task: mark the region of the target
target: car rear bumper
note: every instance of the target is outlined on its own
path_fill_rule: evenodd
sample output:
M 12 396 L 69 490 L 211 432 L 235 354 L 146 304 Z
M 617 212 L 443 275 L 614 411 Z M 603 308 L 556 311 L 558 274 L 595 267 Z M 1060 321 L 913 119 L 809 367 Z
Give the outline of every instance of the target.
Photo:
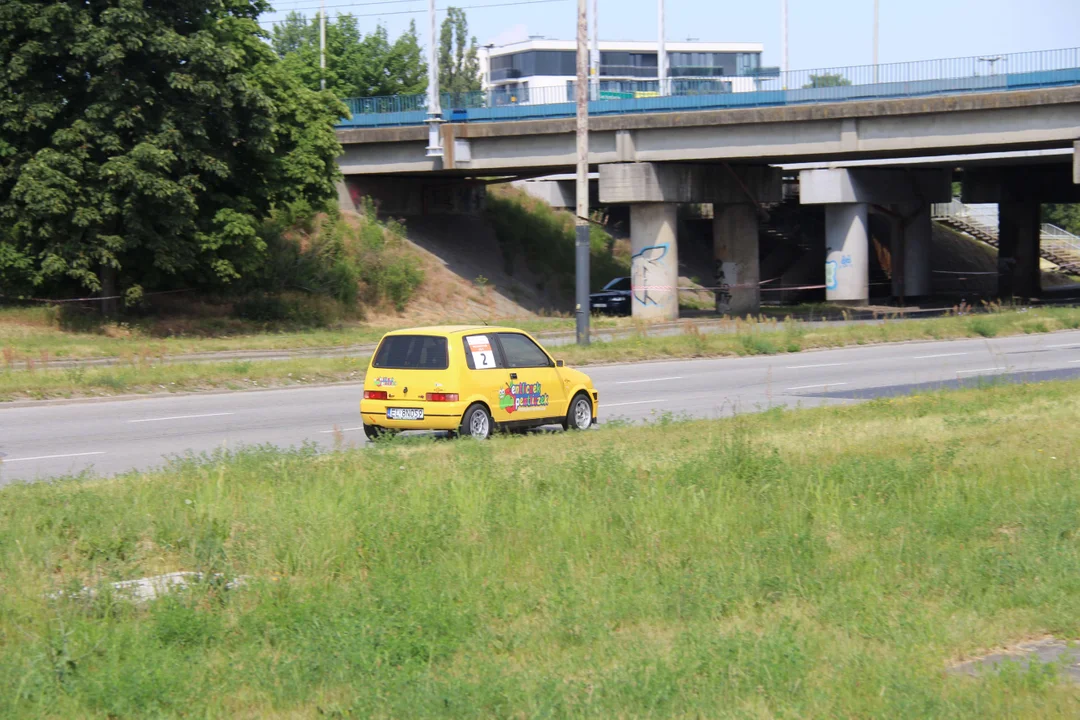
M 363 400 L 360 407 L 362 420 L 365 425 L 373 425 L 384 428 L 400 430 L 458 430 L 465 407 L 463 403 L 445 403 Z M 422 420 L 395 420 L 387 418 L 387 411 L 389 407 L 422 408 L 425 416 Z

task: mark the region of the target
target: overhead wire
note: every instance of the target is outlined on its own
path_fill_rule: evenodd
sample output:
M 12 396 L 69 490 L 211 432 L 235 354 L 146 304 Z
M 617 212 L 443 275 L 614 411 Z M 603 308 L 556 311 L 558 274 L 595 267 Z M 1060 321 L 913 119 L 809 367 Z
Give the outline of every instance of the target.
M 452 6 L 459 10 L 472 9 L 494 8 L 529 5 L 546 4 L 557 2 L 566 2 L 570 0 L 520 0 L 513 2 L 489 3 L 485 4 Z M 408 10 L 372 13 L 350 14 L 354 17 L 384 17 L 388 16 L 426 13 L 427 9 Z M 284 24 L 288 20 L 269 20 L 259 21 L 259 25 L 277 25 Z M 449 9 L 445 7 L 436 9 L 441 12 Z M 411 0 L 394 0 L 405 2 Z M 309 9 L 319 9 L 315 7 Z

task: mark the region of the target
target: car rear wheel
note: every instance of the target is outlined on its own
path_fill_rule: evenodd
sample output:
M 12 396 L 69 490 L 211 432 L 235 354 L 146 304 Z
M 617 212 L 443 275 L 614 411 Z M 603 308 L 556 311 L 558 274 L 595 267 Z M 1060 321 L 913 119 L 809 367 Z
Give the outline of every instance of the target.
M 586 393 L 580 393 L 575 396 L 570 405 L 566 419 L 563 424 L 565 430 L 587 430 L 592 424 L 592 403 Z
M 459 432 L 461 436 L 471 437 L 480 440 L 485 440 L 491 436 L 494 424 L 491 416 L 487 409 L 481 404 L 475 404 L 470 406 L 463 416 Z
M 365 424 L 363 429 L 368 440 L 374 441 L 378 439 L 396 434 L 395 430 L 374 425 Z

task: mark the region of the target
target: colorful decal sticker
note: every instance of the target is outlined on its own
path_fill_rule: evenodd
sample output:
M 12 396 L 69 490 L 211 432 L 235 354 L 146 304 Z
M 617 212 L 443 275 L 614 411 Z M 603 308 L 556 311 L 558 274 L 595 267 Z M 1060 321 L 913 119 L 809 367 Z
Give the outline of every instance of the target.
M 374 384 L 378 387 L 391 387 L 396 386 L 396 381 L 394 378 L 382 376 L 375 379 Z
M 499 402 L 500 408 L 511 414 L 517 411 L 525 411 L 542 409 L 547 407 L 549 403 L 549 396 L 542 391 L 541 383 L 516 382 L 507 384 L 507 387 L 499 390 Z
M 475 369 L 497 368 L 498 366 L 491 345 L 489 338 L 485 335 L 479 335 L 475 336 L 468 336 L 466 339 L 470 349 Z
M 837 289 L 837 263 L 834 261 L 828 261 L 825 265 L 825 285 L 828 290 L 833 290 Z

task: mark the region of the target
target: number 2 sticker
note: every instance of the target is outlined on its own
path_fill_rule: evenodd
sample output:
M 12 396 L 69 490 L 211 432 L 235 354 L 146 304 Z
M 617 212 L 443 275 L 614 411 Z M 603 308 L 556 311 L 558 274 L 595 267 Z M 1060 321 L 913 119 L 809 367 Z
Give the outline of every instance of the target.
M 469 336 L 466 338 L 470 349 L 475 369 L 497 368 L 497 364 L 494 356 L 489 338 L 485 335 L 479 335 L 477 336 Z

